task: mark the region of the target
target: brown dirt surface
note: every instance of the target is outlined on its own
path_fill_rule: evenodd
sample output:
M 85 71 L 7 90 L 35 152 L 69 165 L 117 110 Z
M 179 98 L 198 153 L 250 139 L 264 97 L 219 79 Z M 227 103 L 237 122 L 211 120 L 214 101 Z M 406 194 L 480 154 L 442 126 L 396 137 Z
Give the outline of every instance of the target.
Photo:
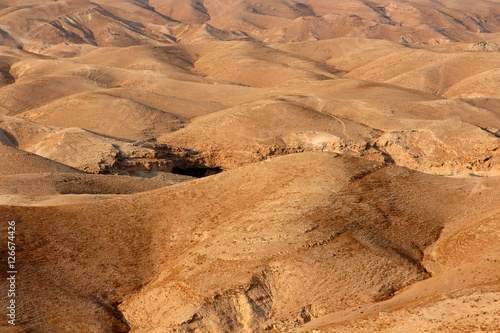
M 0 0 L 0 237 L 7 238 L 7 221 L 16 221 L 16 327 L 9 324 L 1 312 L 0 332 L 175 332 L 179 333 L 206 332 L 500 332 L 500 78 L 500 0 L 429 0 L 300 0 Z M 0 305 L 4 312 L 8 301 L 7 244 L 0 245 Z

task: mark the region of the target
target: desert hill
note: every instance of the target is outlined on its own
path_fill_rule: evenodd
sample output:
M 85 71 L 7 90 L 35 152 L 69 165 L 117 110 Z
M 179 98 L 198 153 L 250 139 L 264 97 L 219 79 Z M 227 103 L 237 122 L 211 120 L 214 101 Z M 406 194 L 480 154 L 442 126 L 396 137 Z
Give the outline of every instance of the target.
M 342 153 L 352 153 L 356 156 L 369 155 L 377 159 L 381 156 L 394 162 L 420 171 L 445 174 L 498 171 L 497 130 L 500 126 L 494 89 L 485 83 L 475 84 L 477 80 L 494 75 L 498 61 L 496 55 L 488 52 L 449 51 L 409 48 L 393 43 L 348 38 L 317 42 L 316 48 L 310 48 L 310 42 L 268 46 L 247 42 L 227 42 L 217 48 L 206 44 L 148 49 L 143 47 L 98 49 L 71 58 L 41 59 L 15 51 L 20 55 L 12 61 L 10 72 L 15 81 L 0 90 L 4 100 L 4 114 L 49 126 L 63 128 L 78 128 L 118 139 L 139 141 L 158 140 L 162 144 L 173 145 L 200 152 L 199 164 L 227 168 L 227 163 L 219 162 L 220 150 L 229 153 L 235 149 L 254 156 L 232 161 L 231 165 L 240 165 L 265 158 L 270 150 L 299 151 L 330 146 L 330 150 Z M 203 147 L 196 141 L 208 142 L 197 125 L 205 119 L 224 117 L 240 108 L 265 107 L 269 100 L 305 108 L 341 128 L 334 131 L 306 126 L 289 128 L 253 144 L 254 148 L 232 147 L 216 138 Z M 251 127 L 262 128 L 258 123 L 275 124 L 280 119 L 269 114 L 249 122 L 242 122 L 240 133 L 250 132 L 251 137 L 258 136 Z M 234 146 L 239 141 L 231 137 L 235 131 L 228 129 L 231 133 L 221 134 Z M 459 71 L 452 69 L 471 62 L 479 65 Z M 446 133 L 466 132 L 465 141 Z M 139 54 L 135 60 L 117 54 Z M 98 57 L 108 59 L 102 65 L 97 64 Z M 300 139 L 311 135 L 317 139 Z M 85 165 L 76 161 L 71 166 Z M 38 93 L 27 98 L 32 90 Z M 366 133 L 356 138 L 360 132 Z
M 480 179 L 446 178 L 413 172 L 403 168 L 324 153 L 305 153 L 282 157 L 211 177 L 133 196 L 87 204 L 43 208 L 3 207 L 2 218 L 14 217 L 23 228 L 20 232 L 20 261 L 25 263 L 21 272 L 29 282 L 19 292 L 31 297 L 20 306 L 29 319 L 26 328 L 31 330 L 126 331 L 128 325 L 133 330 L 154 332 L 174 329 L 212 331 L 286 329 L 323 314 L 386 299 L 399 290 L 433 275 L 437 279 L 448 271 L 477 259 L 496 261 L 498 248 L 494 246 L 455 261 L 439 256 L 441 251 L 457 241 L 479 226 L 493 228 L 496 220 L 494 212 L 478 214 L 493 205 L 498 195 L 498 179 L 490 179 L 486 187 Z M 485 276 L 482 281 L 498 292 L 493 276 Z M 46 262 L 45 256 L 59 252 L 57 262 Z M 428 253 L 423 251 L 441 236 L 446 236 Z M 466 248 L 480 247 L 481 239 L 475 239 Z M 485 229 L 481 237 L 492 237 Z M 116 258 L 113 265 L 107 264 L 111 257 Z M 486 325 L 495 325 L 484 317 Z M 101 224 L 104 215 L 109 223 Z
M 94 1 L 80 0 L 50 1 L 9 1 L 3 0 L 1 12 L 3 25 L 9 26 L 2 35 L 6 43 L 25 46 L 33 50 L 48 44 L 68 43 L 104 46 L 160 45 L 178 42 L 189 43 L 205 40 L 256 40 L 264 42 L 293 42 L 353 36 L 390 40 L 412 44 L 436 44 L 481 39 L 481 35 L 499 32 L 499 10 L 496 1 L 480 1 L 473 4 L 465 0 L 442 3 L 434 1 L 394 1 L 389 3 L 382 1 L 341 1 L 307 0 L 302 2 L 274 0 L 270 1 L 242 0 L 229 2 L 212 0 L 194 1 L 159 0 L 153 1 Z
M 500 331 L 499 295 L 500 101 L 498 90 L 500 59 L 500 2 L 496 0 L 396 0 L 392 1 L 260 0 L 0 0 L 0 220 L 17 220 L 18 315 L 15 329 L 0 321 L 0 332 L 451 332 Z M 2 268 L 7 260 L 6 247 L 0 247 Z M 7 288 L 4 269 L 0 269 L 2 291 Z M 3 291 L 0 304 L 9 301 Z

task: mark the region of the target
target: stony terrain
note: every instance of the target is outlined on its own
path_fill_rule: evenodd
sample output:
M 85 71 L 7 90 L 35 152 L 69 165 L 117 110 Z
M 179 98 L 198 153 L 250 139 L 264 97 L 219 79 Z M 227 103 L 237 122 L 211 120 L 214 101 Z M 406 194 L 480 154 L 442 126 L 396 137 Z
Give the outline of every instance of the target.
M 0 320 L 0 332 L 500 332 L 500 0 L 430 0 L 356 1 L 293 0 L 0 0 L 0 221 L 5 236 L 9 219 L 17 221 L 18 302 L 16 327 Z M 6 290 L 7 247 L 1 245 L 1 290 Z M 1 291 L 2 304 L 9 301 Z

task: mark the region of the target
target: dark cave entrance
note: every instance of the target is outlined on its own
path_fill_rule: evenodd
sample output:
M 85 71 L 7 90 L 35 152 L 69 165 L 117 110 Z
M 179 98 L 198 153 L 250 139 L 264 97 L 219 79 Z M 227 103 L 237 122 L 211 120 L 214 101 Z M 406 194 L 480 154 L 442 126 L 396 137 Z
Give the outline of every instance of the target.
M 221 168 L 215 167 L 217 168 L 199 167 L 173 167 L 171 172 L 175 174 L 185 175 L 198 178 L 201 178 L 217 174 L 222 172 L 223 170 Z

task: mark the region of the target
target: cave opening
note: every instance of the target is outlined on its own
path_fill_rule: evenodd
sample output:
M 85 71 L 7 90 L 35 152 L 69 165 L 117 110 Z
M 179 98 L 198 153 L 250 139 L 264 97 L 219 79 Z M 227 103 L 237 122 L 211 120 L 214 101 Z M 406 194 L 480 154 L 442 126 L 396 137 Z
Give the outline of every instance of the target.
M 198 178 L 201 178 L 217 174 L 222 172 L 223 170 L 221 168 L 215 167 L 217 168 L 199 167 L 173 167 L 171 172 L 175 174 L 185 175 Z

